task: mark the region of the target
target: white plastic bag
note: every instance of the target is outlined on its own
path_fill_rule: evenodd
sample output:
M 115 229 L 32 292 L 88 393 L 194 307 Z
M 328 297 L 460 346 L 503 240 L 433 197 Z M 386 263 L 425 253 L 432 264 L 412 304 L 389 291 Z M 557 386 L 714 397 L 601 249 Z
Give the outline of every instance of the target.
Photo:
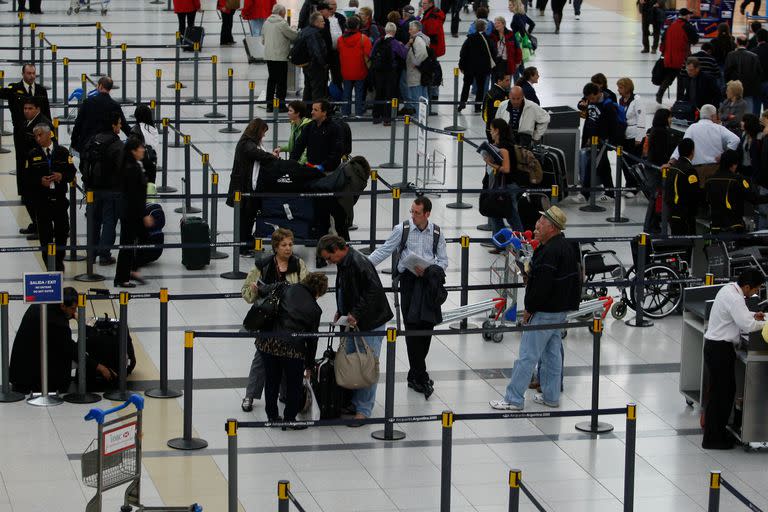
M 310 382 L 309 378 L 305 377 L 303 380 L 303 385 L 306 391 L 305 393 L 306 399 L 301 410 L 300 415 L 306 420 L 320 420 L 320 410 L 318 402 Z

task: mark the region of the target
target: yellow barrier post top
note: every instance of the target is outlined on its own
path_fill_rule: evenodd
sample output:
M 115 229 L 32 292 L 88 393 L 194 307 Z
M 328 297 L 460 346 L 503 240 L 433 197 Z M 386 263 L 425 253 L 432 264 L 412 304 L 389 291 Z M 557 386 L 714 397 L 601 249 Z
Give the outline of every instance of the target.
M 185 145 L 189 145 L 191 141 L 191 136 L 189 135 L 184 135 L 183 141 Z
M 184 348 L 193 348 L 194 340 L 194 331 L 185 331 L 184 336 Z
M 98 20 L 95 24 L 95 28 L 98 30 L 100 30 L 102 26 L 100 21 L 99 23 Z
M 460 243 L 462 248 L 468 248 L 470 243 L 470 237 L 467 235 L 462 235 L 460 238 Z
M 227 75 L 228 73 L 228 77 L 233 77 L 234 70 L 232 69 L 234 68 L 228 68 Z
M 216 64 L 218 63 L 218 59 L 217 55 L 213 55 L 212 54 L 211 59 L 212 64 Z
M 458 133 L 457 132 L 456 138 L 457 136 L 457 142 L 463 142 L 464 138 L 464 133 L 460 133 L 462 132 Z
M 51 44 L 51 51 L 52 53 L 56 53 L 57 51 L 57 45 L 53 44 L 52 46 Z
M 263 250 L 263 243 L 262 239 L 258 238 L 254 238 L 254 250 L 258 252 L 264 251 Z
M 372 181 L 376 181 L 378 178 L 378 171 L 374 170 L 371 170 L 370 174 L 370 178 Z
M 182 87 L 182 83 L 177 81 L 174 85 L 175 85 L 175 91 L 181 91 Z
M 616 149 L 616 155 L 618 156 L 622 156 L 623 149 L 622 146 L 617 146 Z
M 291 17 L 292 10 L 291 9 L 287 9 L 287 17 Z
M 87 303 L 87 294 L 83 293 L 78 293 L 78 308 L 85 308 Z
M 398 106 L 398 99 L 396 98 L 392 98 L 391 101 L 391 107 L 393 108 L 397 108 Z
M 719 471 L 711 471 L 710 474 L 710 488 L 713 489 L 718 489 L 720 488 L 720 484 L 721 472 Z
M 662 166 L 661 169 L 661 173 L 662 179 L 666 179 L 667 177 L 669 167 L 667 166 Z
M 159 299 L 161 303 L 166 303 L 169 301 L 169 297 L 168 290 L 167 288 L 161 288 L 159 294 Z
M 36 23 L 30 23 L 29 27 L 31 31 L 32 30 L 36 30 Z
M 41 40 L 39 41 L 44 41 L 45 37 L 45 33 L 44 32 L 40 32 L 38 35 L 38 38 Z
M 178 30 L 175 34 L 175 38 L 178 40 L 181 39 L 181 34 Z
M 141 56 L 136 56 L 135 58 L 135 62 L 137 65 L 141 65 L 143 60 Z
M 631 404 L 627 404 L 627 419 L 630 420 L 636 420 L 637 406 L 633 403 L 629 403 Z
M 94 202 L 94 195 L 93 191 L 89 190 L 86 193 L 86 203 L 90 204 Z
M 24 18 L 24 12 L 18 12 L 18 16 L 17 14 L 19 20 L 22 21 Z
M 196 42 L 193 43 L 193 51 L 199 52 L 200 48 L 200 43 L 196 41 Z
M 62 63 L 64 66 L 68 66 L 69 64 L 69 58 L 65 57 L 62 59 Z
M 211 176 L 212 184 L 218 184 L 218 182 L 219 178 L 218 173 L 213 173 Z
M 393 199 L 400 199 L 401 192 L 400 188 L 397 187 L 393 187 L 391 190 Z
M 273 99 L 272 106 L 273 104 L 273 109 L 278 109 L 280 105 L 279 98 L 275 97 Z
M 232 437 L 237 436 L 238 422 L 236 419 L 231 419 L 231 418 L 227 420 L 227 433 L 229 437 Z
M 82 73 L 81 76 L 81 82 L 86 82 L 87 80 L 87 75 L 84 73 Z
M 639 236 L 639 245 L 647 245 L 647 241 L 648 235 L 647 233 L 641 233 Z
M 112 33 L 108 31 L 109 32 L 106 32 L 105 36 L 107 40 L 111 40 L 112 36 Z
M 201 160 L 203 164 L 208 164 L 209 162 L 209 154 L 207 153 L 203 153 L 201 156 Z
M 511 469 L 509 472 L 509 484 L 510 488 L 519 488 L 521 477 L 521 471 L 516 469 Z
M 442 414 L 442 426 L 445 428 L 452 428 L 454 419 L 454 416 L 452 411 L 443 411 Z
M 395 342 L 397 338 L 397 328 L 393 327 L 388 327 L 386 331 L 387 341 L 388 342 Z
M 554 196 L 558 196 L 559 194 L 559 186 L 555 184 L 554 183 L 551 187 L 551 195 Z
M 156 100 L 152 99 L 151 101 L 150 99 L 150 109 L 154 110 L 156 107 Z
M 8 306 L 9 302 L 9 292 L 0 292 L 0 306 Z
M 123 52 L 127 51 L 127 43 L 121 43 L 120 47 Z
M 411 116 L 409 115 L 405 115 L 404 118 L 404 124 L 410 124 L 411 120 Z
M 0 79 L 4 78 L 4 74 L 5 76 L 4 70 L 0 70 Z
M 255 82 L 253 81 L 249 81 L 248 84 L 248 89 L 250 90 L 254 90 L 255 88 Z
M 597 145 L 599 140 L 600 139 L 596 136 L 592 136 L 591 143 L 593 145 Z
M 50 256 L 55 256 L 56 254 L 56 244 L 54 243 L 48 243 L 47 248 L 47 254 Z
M 162 69 L 159 69 L 159 68 L 155 70 L 155 77 L 158 78 L 162 78 Z
M 122 305 L 127 305 L 130 297 L 129 292 L 120 292 L 119 297 L 119 304 Z
M 598 333 L 603 331 L 603 320 L 600 316 L 593 318 L 593 321 L 592 330 L 594 333 Z
M 453 72 L 454 76 L 457 77 L 459 76 L 460 69 L 458 67 L 454 67 Z
M 288 500 L 288 492 L 290 489 L 290 483 L 287 481 L 278 481 L 278 500 Z
M 163 117 L 161 123 L 163 127 L 168 127 L 169 123 L 169 118 L 165 117 Z
M 241 200 L 241 195 L 240 191 L 235 191 L 234 194 L 234 199 L 233 197 L 234 202 L 240 202 Z
M 54 117 L 52 121 L 54 128 L 58 128 L 60 122 L 59 118 L 55 117 Z

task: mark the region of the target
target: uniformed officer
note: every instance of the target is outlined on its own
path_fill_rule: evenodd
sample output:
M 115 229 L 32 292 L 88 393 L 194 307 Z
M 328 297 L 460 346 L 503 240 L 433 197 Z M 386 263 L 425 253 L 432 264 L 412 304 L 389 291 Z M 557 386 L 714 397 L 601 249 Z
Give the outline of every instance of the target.
M 670 229 L 672 235 L 692 235 L 696 234 L 695 219 L 698 207 L 700 191 L 698 175 L 692 163 L 694 152 L 694 140 L 685 137 L 678 146 L 679 157 L 674 166 L 668 167 L 665 184 L 665 202 L 669 212 L 669 217 L 668 221 Z
M 510 83 L 510 76 L 503 73 L 499 73 L 493 72 L 494 82 L 486 94 L 484 100 L 482 114 L 483 119 L 486 124 L 486 135 L 489 142 L 493 142 L 490 132 L 490 124 L 496 116 L 496 112 L 501 102 L 508 98 Z
M 22 135 L 16 143 L 16 154 L 21 156 L 25 167 L 26 163 L 26 157 L 31 150 L 37 146 L 33 132 L 33 128 L 38 124 L 45 124 L 54 129 L 51 121 L 43 115 L 40 106 L 40 102 L 38 98 L 32 96 L 28 96 L 23 99 L 23 113 L 25 120 Z M 27 240 L 38 240 L 38 235 L 36 221 L 36 214 L 33 201 L 24 186 L 23 176 L 24 172 L 22 171 L 16 173 L 17 189 L 19 194 L 32 222 L 27 228 L 19 230 L 21 234 L 27 234 Z
M 753 204 L 759 204 L 768 203 L 768 196 L 762 197 L 755 193 L 746 178 L 737 173 L 739 156 L 735 150 L 726 150 L 721 156 L 718 171 L 707 180 L 705 187 L 705 194 L 710 206 L 711 216 L 711 223 L 710 228 L 712 233 L 728 232 L 733 233 L 742 233 L 746 231 L 744 220 L 744 202 L 748 201 Z
M 69 234 L 69 222 L 67 209 L 69 205 L 67 198 L 68 184 L 74 179 L 76 170 L 71 155 L 66 148 L 54 143 L 51 128 L 47 124 L 41 123 L 34 127 L 33 132 L 38 146 L 29 152 L 24 173 L 25 188 L 29 191 L 35 207 L 44 263 L 47 256 L 47 245 L 53 241 L 59 246 L 65 245 Z M 65 251 L 59 248 L 56 252 L 56 270 L 64 271 L 63 259 Z
M 748 267 L 739 276 L 737 282 L 728 283 L 719 290 L 715 298 L 709 317 L 703 352 L 705 365 L 708 371 L 708 400 L 705 410 L 705 423 L 702 447 L 706 449 L 729 449 L 733 447 L 733 441 L 726 429 L 733 408 L 736 389 L 735 370 L 736 354 L 734 348 L 741 342 L 741 334 L 761 330 L 765 324 L 763 312 L 754 313 L 749 311 L 744 298 L 757 294 L 764 283 L 764 276 L 760 270 Z

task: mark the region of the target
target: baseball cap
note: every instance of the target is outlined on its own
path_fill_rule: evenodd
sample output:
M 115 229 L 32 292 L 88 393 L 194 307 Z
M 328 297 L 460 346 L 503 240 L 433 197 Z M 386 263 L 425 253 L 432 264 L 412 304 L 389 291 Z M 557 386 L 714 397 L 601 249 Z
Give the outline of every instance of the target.
M 402 8 L 402 13 L 405 15 L 411 15 L 415 14 L 415 8 L 411 5 L 407 5 Z

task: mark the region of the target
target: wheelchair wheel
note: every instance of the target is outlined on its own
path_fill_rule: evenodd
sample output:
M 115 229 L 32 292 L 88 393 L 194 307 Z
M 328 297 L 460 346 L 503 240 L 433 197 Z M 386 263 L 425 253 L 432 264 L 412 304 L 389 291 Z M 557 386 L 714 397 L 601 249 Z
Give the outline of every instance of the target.
M 611 314 L 614 319 L 619 320 L 623 319 L 626 315 L 628 308 L 627 304 L 622 301 L 614 304 L 611 308 Z
M 631 266 L 626 273 L 625 279 L 630 282 L 627 288 L 633 293 L 627 293 L 625 302 L 628 307 L 634 310 L 636 308 L 634 300 L 634 287 L 633 285 L 636 274 L 636 270 L 635 266 Z
M 645 269 L 644 277 L 647 282 L 644 289 L 643 306 L 644 315 L 653 318 L 663 318 L 671 314 L 678 309 L 682 300 L 682 283 L 656 282 L 654 281 L 667 281 L 680 279 L 678 275 L 672 268 L 661 264 L 651 265 Z M 634 286 L 630 288 L 630 296 L 632 303 L 637 304 Z

